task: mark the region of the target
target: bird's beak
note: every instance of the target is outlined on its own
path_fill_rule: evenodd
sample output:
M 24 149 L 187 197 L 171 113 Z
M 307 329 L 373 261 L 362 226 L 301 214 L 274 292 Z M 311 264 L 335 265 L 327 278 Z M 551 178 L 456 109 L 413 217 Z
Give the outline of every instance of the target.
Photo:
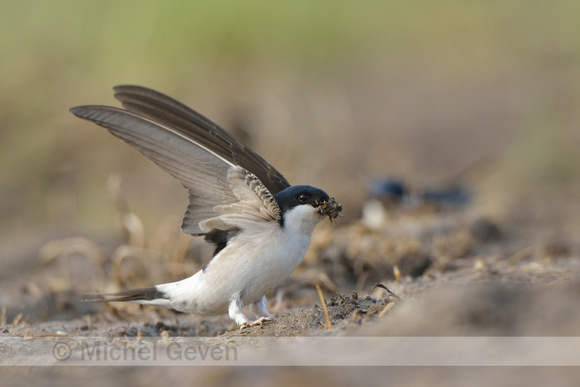
M 326 215 L 328 216 L 331 222 L 340 215 L 342 210 L 342 206 L 332 197 L 327 201 L 321 202 L 317 208 L 317 212 L 321 215 L 325 216 Z

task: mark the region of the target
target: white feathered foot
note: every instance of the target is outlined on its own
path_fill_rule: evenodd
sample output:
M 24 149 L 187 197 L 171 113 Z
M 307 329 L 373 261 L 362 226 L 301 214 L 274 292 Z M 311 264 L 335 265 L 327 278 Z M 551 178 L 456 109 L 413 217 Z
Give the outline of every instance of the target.
M 261 325 L 266 322 L 274 321 L 273 317 L 267 312 L 266 303 L 266 297 L 264 296 L 258 301 L 250 305 L 251 311 L 259 318 L 251 322 L 242 312 L 243 303 L 239 295 L 237 295 L 231 302 L 229 306 L 228 311 L 230 318 L 234 320 L 240 327 L 242 329 L 253 326 Z

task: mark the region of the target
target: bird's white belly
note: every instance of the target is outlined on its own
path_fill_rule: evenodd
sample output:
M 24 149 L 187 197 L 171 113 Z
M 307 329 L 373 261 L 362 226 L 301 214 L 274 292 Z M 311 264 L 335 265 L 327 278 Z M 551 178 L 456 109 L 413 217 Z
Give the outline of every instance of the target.
M 310 242 L 310 235 L 294 232 L 278 228 L 254 233 L 245 233 L 234 239 L 208 264 L 205 270 L 197 273 L 193 276 L 177 283 L 167 285 L 166 291 L 173 293 L 172 302 L 174 308 L 187 313 L 216 314 L 226 313 L 231 300 L 240 295 L 245 306 L 259 300 L 266 293 L 282 282 L 293 272 L 303 259 Z M 173 289 L 168 287 L 174 285 Z

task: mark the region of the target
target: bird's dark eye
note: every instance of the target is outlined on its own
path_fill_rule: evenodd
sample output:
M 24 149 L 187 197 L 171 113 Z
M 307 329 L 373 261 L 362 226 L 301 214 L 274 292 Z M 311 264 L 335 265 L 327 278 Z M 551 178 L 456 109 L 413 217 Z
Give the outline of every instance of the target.
M 298 200 L 303 203 L 308 202 L 310 199 L 310 195 L 306 193 L 302 193 L 298 196 Z

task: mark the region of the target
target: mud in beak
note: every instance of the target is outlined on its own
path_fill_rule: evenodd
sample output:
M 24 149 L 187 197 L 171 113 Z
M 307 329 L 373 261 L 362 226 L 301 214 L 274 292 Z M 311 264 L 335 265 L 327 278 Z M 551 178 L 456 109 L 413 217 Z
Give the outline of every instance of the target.
M 317 208 L 317 212 L 321 215 L 328 216 L 331 222 L 339 216 L 342 211 L 342 207 L 333 197 L 328 200 L 321 203 Z

